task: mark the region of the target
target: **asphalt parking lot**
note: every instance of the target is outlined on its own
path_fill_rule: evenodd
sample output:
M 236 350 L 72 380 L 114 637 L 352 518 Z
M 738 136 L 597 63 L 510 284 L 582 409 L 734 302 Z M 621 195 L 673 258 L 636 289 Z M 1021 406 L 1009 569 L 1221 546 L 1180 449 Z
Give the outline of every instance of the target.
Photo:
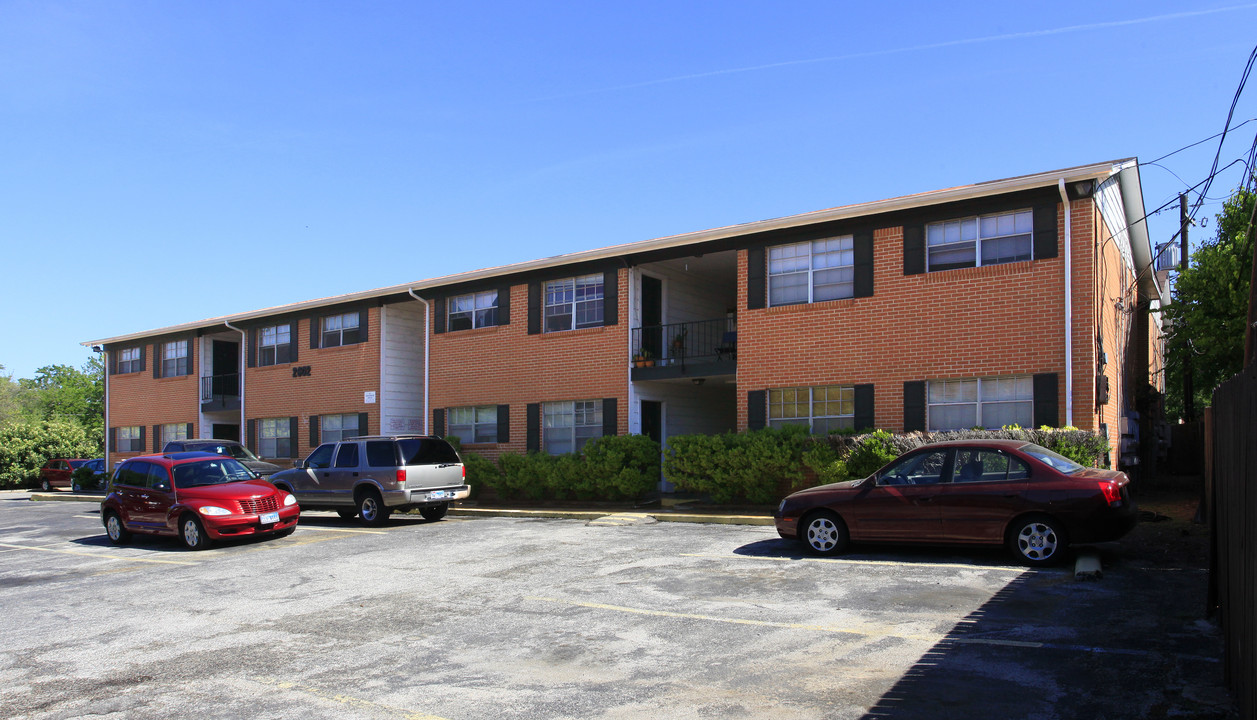
M 123 548 L 108 544 L 93 503 L 30 503 L 22 493 L 0 494 L 0 705 L 8 718 L 413 718 L 459 720 L 481 718 L 1067 718 L 1227 717 L 1216 628 L 1203 619 L 1205 577 L 1201 569 L 1124 559 L 1121 543 L 1104 549 L 1104 579 L 1082 583 L 1068 566 L 1040 571 L 1016 567 L 1000 550 L 916 550 L 865 547 L 836 560 L 805 557 L 768 527 L 660 523 L 636 516 L 590 521 L 452 516 L 434 524 L 404 515 L 382 529 L 365 529 L 326 513 L 306 513 L 296 533 L 284 539 L 230 544 L 193 554 L 173 541 L 139 538 Z

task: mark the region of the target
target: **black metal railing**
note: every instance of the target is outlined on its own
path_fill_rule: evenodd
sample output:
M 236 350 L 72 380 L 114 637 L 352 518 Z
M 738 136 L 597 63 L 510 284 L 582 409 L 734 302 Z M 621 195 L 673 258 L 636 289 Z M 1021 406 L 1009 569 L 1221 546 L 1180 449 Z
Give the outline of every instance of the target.
M 735 362 L 737 352 L 737 330 L 735 318 L 726 318 L 633 328 L 631 332 L 631 359 L 635 366 L 683 366 L 687 363 L 724 361 Z
M 201 402 L 204 403 L 223 400 L 227 398 L 235 398 L 239 396 L 239 374 L 235 373 L 225 374 L 201 377 Z

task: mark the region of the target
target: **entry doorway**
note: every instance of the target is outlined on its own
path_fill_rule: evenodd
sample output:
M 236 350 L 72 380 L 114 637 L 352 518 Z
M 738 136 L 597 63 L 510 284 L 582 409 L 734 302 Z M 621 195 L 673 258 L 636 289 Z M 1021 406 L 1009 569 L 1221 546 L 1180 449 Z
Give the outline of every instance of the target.
M 241 441 L 240 432 L 240 425 L 236 424 L 226 424 L 214 423 L 212 426 L 212 438 L 223 440 Z

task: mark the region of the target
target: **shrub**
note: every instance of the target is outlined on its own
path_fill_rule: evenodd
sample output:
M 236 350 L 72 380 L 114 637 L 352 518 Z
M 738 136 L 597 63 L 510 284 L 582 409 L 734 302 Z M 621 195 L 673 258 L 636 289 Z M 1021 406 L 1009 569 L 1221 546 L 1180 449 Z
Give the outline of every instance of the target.
M 657 487 L 660 476 L 659 444 L 642 435 L 598 437 L 585 445 L 582 453 L 553 456 L 535 452 L 524 455 L 505 453 L 499 459 L 500 472 L 487 482 L 504 498 L 536 500 L 549 499 L 621 500 L 641 497 Z
M 740 500 L 756 503 L 770 503 L 778 497 L 783 486 L 792 488 L 800 486 L 804 478 L 802 458 L 805 444 L 809 437 L 806 429 L 798 425 L 711 436 L 693 435 L 672 437 L 664 459 L 664 471 L 667 478 L 681 489 L 710 495 L 712 501 L 726 503 Z
M 846 459 L 848 471 L 854 477 L 865 477 L 870 475 L 890 461 L 902 454 L 906 450 L 898 448 L 894 442 L 892 434 L 884 430 L 877 430 L 857 439 L 857 443 Z
M 93 457 L 100 453 L 100 447 L 90 440 L 83 427 L 75 423 L 59 421 L 37 421 L 33 422 L 10 422 L 0 427 L 0 487 L 13 488 L 28 484 L 38 477 L 40 468 L 50 459 L 62 457 L 68 458 Z

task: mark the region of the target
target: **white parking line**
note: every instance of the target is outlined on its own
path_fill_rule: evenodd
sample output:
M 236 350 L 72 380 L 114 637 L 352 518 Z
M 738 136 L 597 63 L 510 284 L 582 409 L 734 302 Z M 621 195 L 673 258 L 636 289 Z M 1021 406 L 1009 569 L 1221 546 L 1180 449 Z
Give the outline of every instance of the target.
M 785 562 L 801 562 L 835 564 L 890 566 L 930 567 L 955 569 L 960 568 L 1009 572 L 1019 574 L 1034 572 L 1032 569 L 1012 567 L 979 565 L 960 563 L 948 563 L 913 561 L 890 561 L 830 558 L 784 557 L 745 555 L 695 554 L 681 554 L 680 557 L 689 557 L 713 559 L 728 559 Z
M 297 529 L 304 531 L 327 532 L 355 533 L 360 534 L 387 534 L 388 531 L 372 530 L 364 530 L 348 528 L 333 528 L 313 526 L 304 526 L 299 524 Z
M 7 543 L 0 543 L 0 547 L 4 547 L 19 550 L 37 551 L 79 556 L 121 562 L 131 562 L 180 565 L 196 565 L 200 563 L 129 557 L 119 557 L 96 553 L 90 553 L 36 546 L 26 546 Z

